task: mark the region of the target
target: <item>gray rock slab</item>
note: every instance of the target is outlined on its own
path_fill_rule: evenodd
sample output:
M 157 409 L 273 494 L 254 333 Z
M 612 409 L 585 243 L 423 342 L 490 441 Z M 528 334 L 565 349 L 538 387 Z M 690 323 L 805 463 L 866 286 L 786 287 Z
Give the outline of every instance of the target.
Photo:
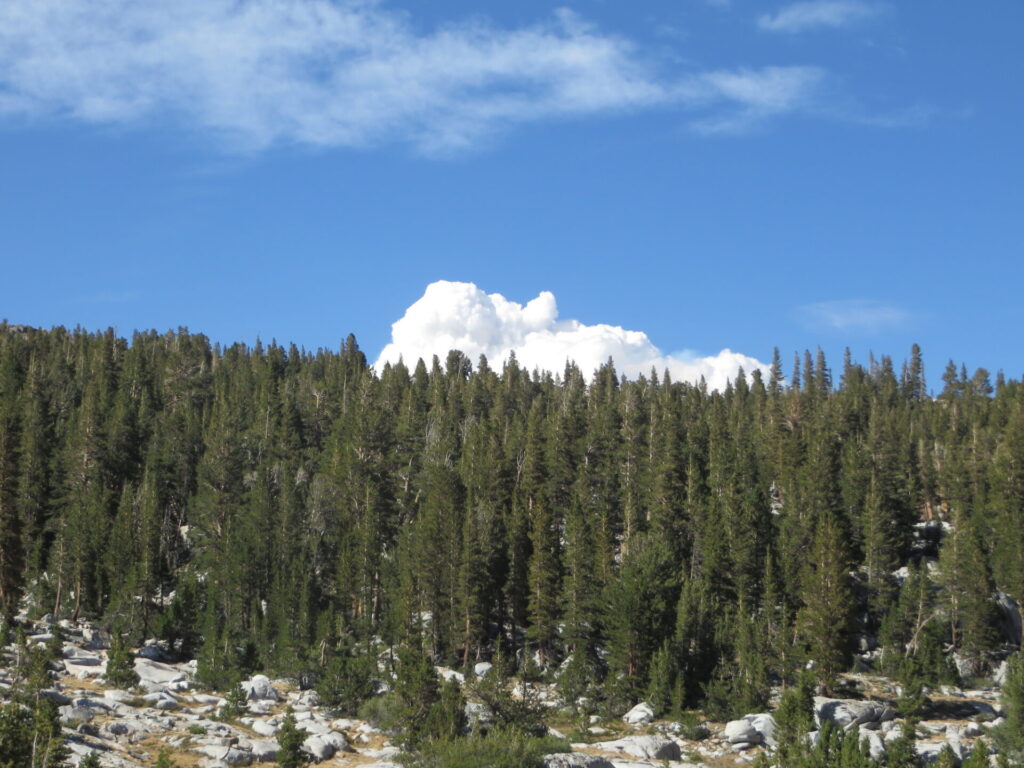
M 609 752 L 619 752 L 634 757 L 645 759 L 668 760 L 678 760 L 682 757 L 678 744 L 666 737 L 651 735 L 627 736 L 618 740 L 595 743 L 593 747 Z
M 582 753 L 555 753 L 544 756 L 543 763 L 546 768 L 613 768 L 612 762 L 606 758 Z

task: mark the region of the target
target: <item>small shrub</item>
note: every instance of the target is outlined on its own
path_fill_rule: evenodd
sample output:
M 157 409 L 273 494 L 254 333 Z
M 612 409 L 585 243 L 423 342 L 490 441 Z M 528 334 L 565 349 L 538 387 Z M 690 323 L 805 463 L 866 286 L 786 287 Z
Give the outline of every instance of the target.
M 358 718 L 366 721 L 376 728 L 387 731 L 394 727 L 399 721 L 401 717 L 403 706 L 401 699 L 394 693 L 390 693 L 374 697 L 364 702 L 358 711 Z
M 372 678 L 376 671 L 373 661 L 369 656 L 357 654 L 348 649 L 340 649 L 328 662 L 316 687 L 317 692 L 322 702 L 326 706 L 338 709 L 342 714 L 349 715 L 356 713 L 363 702 L 373 695 L 373 685 Z
M 663 716 L 671 712 L 676 702 L 677 678 L 677 672 L 669 642 L 667 639 L 662 646 L 654 654 L 651 661 L 646 699 L 652 706 L 656 715 Z
M 547 714 L 547 710 L 540 701 L 535 687 L 528 683 L 523 683 L 518 696 L 514 695 L 512 679 L 508 677 L 509 666 L 500 650 L 492 658 L 493 668 L 487 675 L 475 681 L 470 688 L 470 693 L 484 703 L 493 714 L 494 723 L 497 728 L 509 731 L 515 730 L 527 735 L 540 736 L 546 732 L 545 718 Z
M 298 729 L 292 712 L 290 708 L 276 737 L 280 748 L 277 754 L 277 765 L 281 768 L 299 768 L 307 763 L 307 758 L 301 750 L 301 746 L 307 737 L 306 731 Z
M 704 723 L 699 723 L 694 725 L 684 725 L 680 732 L 680 736 L 686 740 L 695 741 L 703 741 L 710 737 L 711 733 L 709 728 Z
M 896 704 L 896 709 L 899 716 L 903 718 L 907 718 L 916 717 L 920 715 L 928 701 L 923 684 L 918 679 L 905 684 L 902 689 L 902 693 Z
M 984 739 L 978 739 L 975 743 L 973 748 L 969 756 L 962 764 L 962 768 L 988 768 L 989 764 L 989 749 Z
M 402 755 L 399 759 L 408 768 L 480 768 L 484 766 L 491 768 L 542 768 L 544 755 L 555 752 L 568 752 L 571 748 L 567 742 L 546 737 L 540 738 L 528 736 L 516 731 L 493 731 L 486 735 L 431 742 L 423 745 L 418 753 Z
M 191 724 L 188 729 L 189 733 L 193 735 L 202 735 L 206 734 L 206 728 L 200 725 L 196 724 Z
M 917 768 L 919 761 L 916 749 L 916 720 L 908 717 L 901 726 L 901 735 L 897 738 L 887 742 L 886 749 L 886 768 Z
M 128 689 L 136 685 L 139 681 L 138 675 L 136 674 L 132 655 L 120 634 L 115 632 L 112 638 L 111 648 L 109 650 L 105 678 L 108 684 L 121 689 Z
M 706 739 L 710 736 L 710 731 L 706 724 L 700 720 L 699 713 L 691 711 L 680 713 L 678 721 L 680 725 L 679 735 L 686 740 L 695 741 L 702 741 Z
M 64 634 L 59 625 L 54 624 L 51 630 L 51 637 L 46 644 L 46 649 L 51 659 L 57 660 L 62 658 L 63 654 Z
M 433 704 L 427 716 L 426 731 L 428 738 L 444 740 L 458 737 L 466 726 L 465 701 L 459 683 L 453 679 L 442 684 L 439 700 Z
M 244 688 L 239 684 L 230 690 L 225 698 L 225 704 L 218 710 L 217 717 L 221 720 L 227 721 L 232 720 L 242 715 L 247 710 L 248 695 Z

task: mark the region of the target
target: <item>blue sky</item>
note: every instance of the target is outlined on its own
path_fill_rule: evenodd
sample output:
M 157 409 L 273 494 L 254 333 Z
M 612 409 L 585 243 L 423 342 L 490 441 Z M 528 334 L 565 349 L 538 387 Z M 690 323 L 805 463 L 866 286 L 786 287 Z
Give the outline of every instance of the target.
M 863 361 L 871 351 L 902 359 L 915 341 L 922 345 L 933 387 L 947 359 L 1021 376 L 1024 218 L 1024 71 L 1019 44 L 1024 6 L 1014 0 L 975 6 L 928 2 L 767 2 L 672 0 L 487 3 L 453 0 L 430 3 L 229 0 L 105 0 L 14 0 L 0 9 L 0 315 L 16 323 L 131 329 L 189 327 L 219 341 L 269 339 L 332 348 L 351 330 L 372 360 L 391 339 L 391 327 L 435 280 L 468 282 L 523 304 L 550 290 L 562 319 L 643 331 L 660 354 L 688 359 L 729 349 L 765 361 L 777 345 L 787 363 L 794 351 L 821 346 L 837 368 L 846 345 Z

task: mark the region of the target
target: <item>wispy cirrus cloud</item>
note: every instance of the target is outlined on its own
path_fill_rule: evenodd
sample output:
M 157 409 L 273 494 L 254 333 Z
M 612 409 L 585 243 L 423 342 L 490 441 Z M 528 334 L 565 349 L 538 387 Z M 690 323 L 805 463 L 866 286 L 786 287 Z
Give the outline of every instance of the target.
M 863 299 L 847 299 L 826 301 L 804 305 L 797 308 L 796 314 L 803 324 L 814 329 L 826 328 L 830 330 L 846 332 L 873 332 L 905 326 L 913 316 L 908 310 L 875 300 Z
M 692 122 L 691 126 L 700 134 L 742 133 L 770 118 L 807 109 L 814 105 L 820 87 L 826 76 L 824 69 L 813 67 L 768 67 L 760 70 L 741 70 L 730 72 L 712 72 L 701 76 L 700 81 L 707 89 L 707 98 L 732 102 L 733 108 L 706 116 Z
M 881 13 L 883 7 L 858 0 L 811 0 L 806 2 L 798 2 L 785 6 L 776 12 L 762 15 L 758 20 L 758 24 L 762 29 L 775 32 L 795 33 L 818 28 L 835 28 L 844 27 L 868 19 Z
M 529 27 L 502 28 L 480 20 L 447 24 L 424 32 L 404 13 L 372 0 L 153 0 L 18 0 L 0 4 L 0 118 L 66 120 L 103 125 L 172 125 L 214 134 L 242 150 L 282 143 L 329 147 L 360 147 L 403 142 L 426 154 L 459 151 L 515 126 L 543 121 L 666 108 L 682 110 L 704 132 L 736 131 L 756 123 L 802 110 L 813 96 L 821 70 L 799 67 L 672 72 L 645 56 L 631 40 L 598 30 L 572 11 L 562 10 Z

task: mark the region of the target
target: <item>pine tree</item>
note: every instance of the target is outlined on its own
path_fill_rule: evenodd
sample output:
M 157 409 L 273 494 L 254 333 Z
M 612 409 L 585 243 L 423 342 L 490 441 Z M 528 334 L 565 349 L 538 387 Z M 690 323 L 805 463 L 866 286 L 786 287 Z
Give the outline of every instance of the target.
M 710 678 L 717 659 L 718 649 L 715 634 L 715 616 L 719 613 L 720 607 L 712 594 L 712 590 L 703 580 L 695 578 L 685 578 L 676 605 L 673 644 L 676 656 L 678 703 L 681 709 L 694 703 Z
M 512 676 L 513 664 L 500 647 L 492 657 L 493 667 L 487 674 L 475 681 L 470 690 L 472 695 L 483 703 L 492 714 L 494 729 L 522 735 L 535 736 L 543 735 L 546 730 L 545 723 L 546 709 L 540 700 L 537 690 L 531 683 L 521 679 L 514 689 Z
M 400 707 L 397 721 L 401 728 L 400 735 L 400 743 L 407 749 L 414 749 L 425 739 L 430 737 L 430 718 L 432 710 L 440 699 L 440 689 L 438 677 L 425 653 L 415 646 L 406 646 L 399 650 L 395 672 L 396 678 L 394 692 Z
M 32 739 L 33 735 L 31 711 L 16 703 L 12 702 L 0 705 L 0 768 L 22 768 L 30 763 L 32 753 Z
M 531 408 L 527 431 L 522 482 L 522 502 L 529 517 L 531 553 L 528 572 L 529 586 L 527 635 L 536 648 L 543 666 L 553 652 L 558 633 L 557 628 L 561 559 L 559 524 L 550 497 L 550 476 L 547 469 L 542 404 L 538 399 Z
M 994 644 L 994 606 L 991 600 L 993 588 L 989 570 L 975 525 L 964 513 L 955 508 L 952 530 L 946 534 L 940 552 L 939 565 L 948 611 L 952 642 L 977 668 L 983 651 L 987 650 Z
M 992 493 L 990 501 L 992 526 L 999 533 L 993 538 L 992 565 L 996 583 L 1020 604 L 1024 597 L 1024 518 L 1020 513 L 1024 506 L 1024 408 L 1019 402 L 1009 415 L 990 467 Z
M 224 702 L 217 711 L 216 716 L 220 721 L 230 722 L 240 717 L 247 711 L 248 699 L 248 693 L 241 684 L 237 684 L 229 689 L 224 697 Z
M 20 422 L 19 471 L 17 504 L 24 530 L 26 570 L 30 577 L 38 576 L 45 565 L 44 560 L 47 553 L 46 542 L 46 530 L 49 514 L 51 510 L 50 465 L 53 448 L 49 419 L 46 412 L 45 392 L 39 363 L 34 357 L 29 366 L 22 394 Z
M 16 451 L 17 427 L 14 414 L 9 413 L 13 397 L 0 390 L 0 624 L 8 624 L 15 615 L 24 585 L 24 561 L 21 516 L 17 507 L 17 466 Z
M 803 605 L 798 616 L 799 631 L 807 650 L 808 658 L 814 661 L 817 677 L 826 692 L 830 692 L 837 674 L 848 667 L 852 602 L 846 553 L 835 521 L 824 514 L 818 520 L 810 562 L 805 574 L 802 593 Z
M 783 691 L 779 705 L 774 714 L 776 725 L 775 737 L 778 743 L 776 754 L 778 766 L 798 766 L 808 751 L 807 734 L 814 729 L 814 681 L 810 674 L 800 674 L 795 686 L 790 687 Z
M 904 487 L 905 481 L 900 472 L 899 446 L 897 440 L 898 431 L 893 422 L 891 411 L 884 415 L 875 409 L 872 414 L 868 438 L 869 474 L 862 536 L 864 543 L 864 556 L 869 586 L 877 591 L 884 587 L 891 571 L 897 567 L 908 548 L 909 533 L 915 517 Z
M 597 532 L 593 530 L 594 517 L 585 513 L 582 500 L 576 495 L 566 515 L 565 532 L 565 568 L 563 608 L 562 613 L 565 621 L 564 638 L 568 651 L 572 653 L 585 677 L 592 680 L 596 677 L 596 646 L 600 630 L 600 584 L 594 573 L 595 564 L 598 560 Z
M 985 739 L 977 739 L 974 744 L 970 754 L 961 764 L 962 768 L 988 768 L 990 752 Z
M 643 694 L 648 678 L 651 658 L 671 632 L 672 612 L 678 592 L 677 579 L 670 549 L 661 536 L 652 533 L 635 537 L 633 545 L 623 563 L 617 580 L 610 584 L 607 593 L 607 629 L 610 672 L 609 679 L 617 690 L 612 691 L 622 700 L 634 702 Z
M 453 678 L 444 682 L 441 686 L 439 699 L 434 703 L 429 713 L 425 729 L 430 734 L 430 738 L 435 741 L 451 741 L 461 736 L 466 724 L 465 703 L 460 684 Z
M 279 768 L 299 768 L 309 762 L 301 747 L 307 737 L 306 733 L 297 727 L 294 715 L 290 708 L 282 722 L 276 738 L 280 747 L 277 753 L 276 764 Z
M 134 667 L 133 656 L 119 631 L 114 631 L 112 635 L 111 645 L 108 654 L 108 659 L 104 676 L 107 683 L 112 686 L 122 689 L 129 689 L 138 683 L 139 679 Z
M 670 641 L 666 641 L 653 655 L 651 659 L 645 700 L 650 703 L 656 715 L 661 716 L 666 715 L 672 711 L 677 703 L 677 675 L 674 665 L 674 656 L 671 651 Z
M 338 709 L 343 715 L 355 715 L 360 705 L 373 694 L 372 678 L 376 671 L 370 657 L 356 649 L 347 647 L 343 644 L 332 651 L 316 688 L 322 703 L 327 706 Z

